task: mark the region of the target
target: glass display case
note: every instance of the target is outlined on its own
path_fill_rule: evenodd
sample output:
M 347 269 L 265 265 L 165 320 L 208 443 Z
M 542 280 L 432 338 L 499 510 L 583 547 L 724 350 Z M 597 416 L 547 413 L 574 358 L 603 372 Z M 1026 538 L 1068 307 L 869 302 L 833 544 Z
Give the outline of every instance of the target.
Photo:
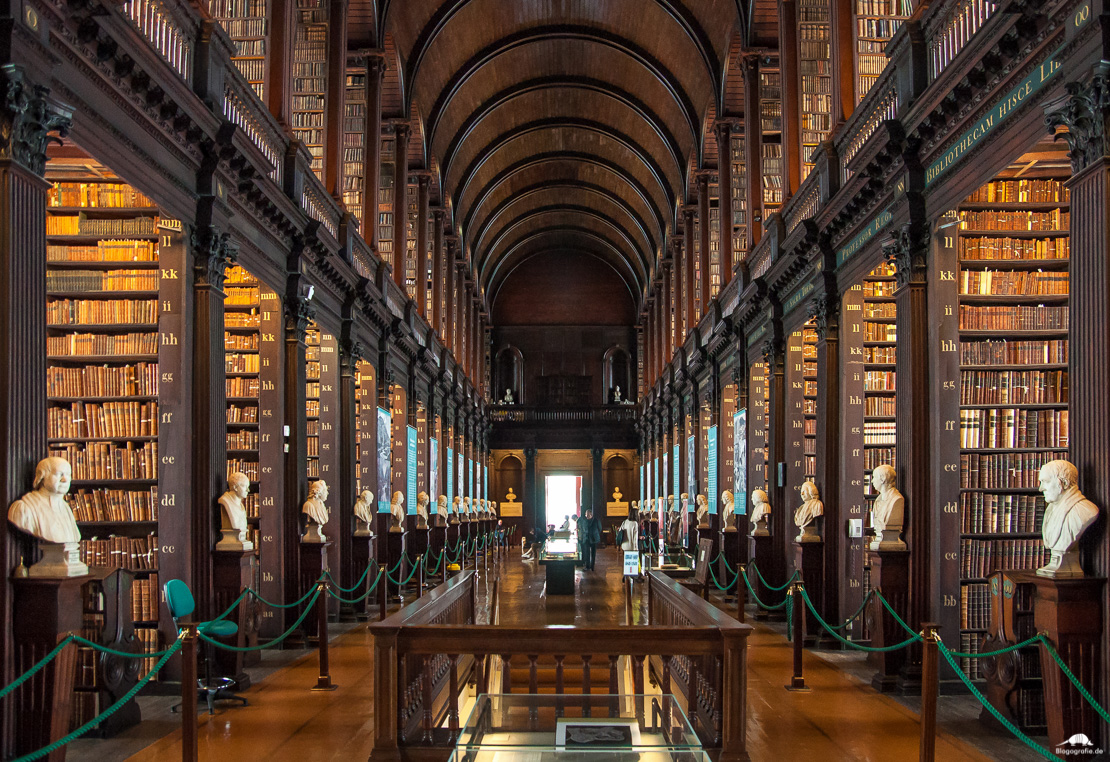
M 594 694 L 590 695 L 485 694 L 478 696 L 462 729 L 450 762 L 498 762 L 511 759 L 517 762 L 546 762 L 550 760 L 584 759 L 655 762 L 708 762 L 709 758 L 683 711 L 671 696 Z

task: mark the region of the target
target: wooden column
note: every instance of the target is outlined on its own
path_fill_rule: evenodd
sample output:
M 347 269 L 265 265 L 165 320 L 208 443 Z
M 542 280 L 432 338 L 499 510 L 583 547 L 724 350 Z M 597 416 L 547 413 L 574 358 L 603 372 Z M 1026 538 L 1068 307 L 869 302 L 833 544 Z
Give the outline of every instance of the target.
M 303 249 L 303 237 L 299 236 L 288 260 L 289 273 L 285 299 L 285 337 L 284 422 L 289 434 L 285 437 L 284 484 L 285 503 L 282 509 L 281 537 L 277 538 L 284 561 L 284 602 L 296 601 L 303 592 L 300 579 L 300 515 L 302 504 L 307 496 L 307 420 L 305 403 L 306 377 L 306 333 L 309 323 L 315 316 L 315 309 L 306 295 L 307 288 L 299 271 L 300 255 Z M 280 625 L 282 632 L 294 623 L 299 613 L 294 609 L 279 609 L 275 616 L 281 620 Z
M 453 265 L 453 271 L 455 275 L 454 320 L 454 336 L 452 352 L 460 369 L 462 369 L 463 359 L 462 355 L 463 337 L 465 329 L 464 316 L 465 292 L 465 283 L 462 263 L 457 258 Z
M 789 507 L 784 480 L 780 479 L 779 464 L 785 462 L 786 426 L 785 346 L 781 333 L 781 317 L 776 317 L 772 330 L 775 338 L 765 341 L 763 349 L 764 361 L 767 365 L 767 382 L 769 393 L 766 430 L 769 457 L 768 490 L 772 508 L 770 523 L 774 549 L 771 569 L 762 568 L 763 575 L 771 585 L 781 585 L 787 577 L 788 558 L 793 557 L 791 544 L 792 513 Z
M 324 184 L 328 193 L 342 205 L 344 153 L 343 140 L 343 124 L 345 113 L 347 63 L 347 0 L 328 0 L 329 18 L 327 37 L 327 57 L 330 62 L 326 85 L 326 128 L 324 138 Z M 369 205 L 370 196 L 365 199 L 364 207 Z
M 657 294 L 656 305 L 656 328 L 655 335 L 657 358 L 657 371 L 660 376 L 670 359 L 667 355 L 665 342 L 666 322 L 664 314 L 665 298 L 665 293 L 662 286 L 662 273 L 660 272 L 655 284 L 655 289 Z M 661 265 L 660 270 L 665 268 Z
M 894 232 L 893 240 L 883 248 L 895 265 L 898 350 L 896 358 L 897 378 L 904 382 L 897 385 L 896 424 L 896 465 L 899 488 L 905 499 L 905 522 L 904 537 L 910 552 L 908 625 L 919 630 L 923 621 L 931 620 L 933 554 L 931 550 L 934 522 L 933 518 L 930 407 L 931 389 L 923 380 L 929 378 L 929 313 L 927 299 L 926 265 L 930 239 L 927 226 L 920 224 L 906 224 Z M 913 692 L 920 684 L 920 646 L 910 646 L 900 684 L 904 691 Z
M 293 45 L 295 34 L 295 0 L 272 0 L 269 10 L 269 54 L 264 62 L 267 69 L 265 97 L 270 113 L 286 128 L 291 127 L 291 87 L 293 57 Z M 339 60 L 345 60 L 345 55 Z
M 366 115 L 364 131 L 364 164 L 363 168 L 364 190 L 363 216 L 361 222 L 361 230 L 365 240 L 373 252 L 379 256 L 379 196 L 381 181 L 381 151 L 382 133 L 381 124 L 382 84 L 386 67 L 383 54 L 376 52 L 368 52 L 366 56 Z
M 814 300 L 813 314 L 817 330 L 817 367 L 816 452 L 817 466 L 815 482 L 824 504 L 825 513 L 822 522 L 822 536 L 824 540 L 824 564 L 821 614 L 828 621 L 842 621 L 855 612 L 839 612 L 839 587 L 842 575 L 837 564 L 848 518 L 862 518 L 848 516 L 839 501 L 841 471 L 840 464 L 841 419 L 840 402 L 840 380 L 841 368 L 838 307 L 839 301 L 834 278 L 827 274 L 833 270 L 826 268 L 825 291 Z
M 1110 372 L 1105 359 L 1110 348 L 1110 141 L 1107 129 L 1108 100 L 1105 71 L 1099 68 L 1091 78 L 1069 85 L 1069 95 L 1050 109 L 1046 120 L 1055 126 L 1066 125 L 1069 131 L 1059 135 L 1069 143 L 1073 174 L 1069 182 L 1071 211 L 1070 225 L 1069 378 L 1070 420 L 1069 457 L 1079 471 L 1079 488 L 1104 511 L 1110 506 Z M 1083 536 L 1081 548 L 1084 572 L 1100 577 L 1110 575 L 1110 538 L 1104 518 Z M 1094 696 L 1105 707 L 1110 700 L 1110 680 L 1106 679 L 1106 665 L 1110 665 L 1110 645 L 1106 636 L 1110 629 L 1110 607 L 1103 587 L 1101 658 L 1103 673 L 1100 692 Z
M 439 335 L 441 341 L 445 341 L 444 317 L 446 313 L 444 301 L 445 288 L 444 283 L 446 269 L 444 260 L 445 254 L 444 244 L 443 225 L 446 213 L 442 208 L 432 209 L 433 225 L 432 254 L 432 313 L 429 318 L 434 331 Z
M 443 305 L 444 314 L 443 319 L 444 329 L 443 342 L 453 355 L 455 351 L 454 333 L 457 320 L 456 274 L 457 270 L 455 263 L 457 240 L 453 235 L 445 239 L 444 263 L 445 279 L 445 289 Z
M 663 314 L 663 347 L 666 361 L 674 356 L 676 340 L 675 322 L 672 295 L 672 275 L 673 261 L 665 260 L 661 265 L 662 274 Z
M 781 74 L 783 163 L 784 192 L 783 197 L 784 204 L 796 193 L 801 182 L 800 119 L 798 25 L 796 0 L 780 0 L 779 7 L 780 34 L 779 47 L 779 57 Z
M 833 96 L 831 118 L 834 132 L 853 114 L 855 106 L 855 67 L 854 4 L 853 0 L 829 0 L 830 5 L 831 35 L 830 47 Z
M 742 58 L 742 70 L 744 83 L 745 141 L 748 222 L 748 247 L 751 251 L 762 237 L 763 222 L 762 207 L 762 138 L 759 126 L 759 55 L 749 54 Z M 829 0 L 836 3 L 841 0 Z
M 651 299 L 650 295 L 645 299 L 643 310 L 641 314 L 641 328 L 643 359 L 643 382 L 645 391 L 650 388 L 654 379 L 652 367 L 653 356 L 651 345 L 651 324 L 652 318 Z
M 338 424 L 339 450 L 338 499 L 332 501 L 331 510 L 337 512 L 338 520 L 337 537 L 332 538 L 338 545 L 340 584 L 348 588 L 354 586 L 363 568 L 356 568 L 354 562 L 354 502 L 357 498 L 359 481 L 357 452 L 359 431 L 355 428 L 360 415 L 356 385 L 363 348 L 354 336 L 356 328 L 353 318 L 353 304 L 344 305 L 344 311 L 339 350 L 339 415 Z M 376 457 L 376 447 L 367 453 L 364 457 Z M 344 609 L 350 610 L 350 604 L 342 604 Z M 343 596 L 349 598 L 357 596 L 352 593 Z
M 722 291 L 730 282 L 733 275 L 733 248 L 732 219 L 733 215 L 732 198 L 731 122 L 718 120 L 715 125 L 714 130 L 718 148 L 719 223 L 719 255 Z
M 428 309 L 428 242 L 429 190 L 431 178 L 428 174 L 423 173 L 418 176 L 418 207 L 416 223 L 416 273 L 415 298 L 419 312 L 430 324 L 431 315 Z
M 678 236 L 672 236 L 670 242 L 673 267 L 673 275 L 672 288 L 669 297 L 674 308 L 675 319 L 674 342 L 675 347 L 680 346 L 684 343 L 688 331 L 682 306 L 682 297 L 685 289 L 684 266 L 682 259 L 682 239 Z
M 699 231 L 699 250 L 698 254 L 699 272 L 698 284 L 700 293 L 699 308 L 697 312 L 698 323 L 707 310 L 711 297 L 710 270 L 710 202 L 709 195 L 710 173 L 703 171 L 698 174 L 697 179 Z
M 687 204 L 683 209 L 683 235 L 684 241 L 686 274 L 684 279 L 685 285 L 684 301 L 685 325 L 688 332 L 697 324 L 697 310 L 695 304 L 695 298 L 697 279 L 695 271 L 695 250 L 694 237 L 696 209 Z
M 405 294 L 406 292 L 407 226 L 407 186 L 409 170 L 408 165 L 408 148 L 411 129 L 407 123 L 394 123 L 393 129 L 395 138 L 393 229 L 394 234 L 393 259 L 393 276 L 395 282 Z

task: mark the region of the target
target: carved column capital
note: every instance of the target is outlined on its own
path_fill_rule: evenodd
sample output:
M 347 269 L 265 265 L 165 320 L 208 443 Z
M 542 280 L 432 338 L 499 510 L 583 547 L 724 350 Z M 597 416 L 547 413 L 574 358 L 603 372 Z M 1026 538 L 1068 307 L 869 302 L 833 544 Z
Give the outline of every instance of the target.
M 883 244 L 883 250 L 887 260 L 894 265 L 897 287 L 900 288 L 913 281 L 924 281 L 926 273 L 929 232 L 925 225 L 909 223 L 901 226 L 894 231 L 891 240 Z
M 835 325 L 835 321 L 838 314 L 838 300 L 833 296 L 826 294 L 821 294 L 814 298 L 811 304 L 810 316 L 816 324 L 816 330 L 819 338 L 826 338 L 831 324 Z
M 345 367 L 350 369 L 355 370 L 360 362 L 366 358 L 366 351 L 364 345 L 356 339 L 348 338 L 342 342 L 340 349 L 340 359 L 341 367 Z
M 232 242 L 228 233 L 220 233 L 218 229 L 210 226 L 203 226 L 193 230 L 190 239 L 196 285 L 222 289 L 226 278 L 226 270 L 238 260 L 238 245 Z
M 304 339 L 310 322 L 316 318 L 316 309 L 311 300 L 311 287 L 300 286 L 295 292 L 287 294 L 285 308 L 285 317 L 286 331 L 300 340 Z
M 1101 68 L 1086 82 L 1070 82 L 1065 84 L 1066 96 L 1046 110 L 1044 121 L 1052 129 L 1062 126 L 1067 127 L 1067 132 L 1058 134 L 1056 138 L 1062 138 L 1068 143 L 1073 172 L 1078 172 L 1106 156 L 1110 145 L 1108 134 L 1110 130 L 1110 76 Z
M 770 338 L 764 341 L 762 347 L 762 354 L 764 362 L 768 365 L 768 371 L 773 373 L 774 367 L 782 353 L 782 341 Z
M 27 83 L 22 68 L 13 64 L 0 65 L 0 96 L 4 99 L 0 103 L 0 158 L 13 160 L 41 176 L 45 169 L 47 147 L 51 141 L 59 141 L 59 137 L 64 137 L 72 123 L 72 113 L 47 99 L 48 88 Z M 51 132 L 56 132 L 59 136 L 51 136 Z

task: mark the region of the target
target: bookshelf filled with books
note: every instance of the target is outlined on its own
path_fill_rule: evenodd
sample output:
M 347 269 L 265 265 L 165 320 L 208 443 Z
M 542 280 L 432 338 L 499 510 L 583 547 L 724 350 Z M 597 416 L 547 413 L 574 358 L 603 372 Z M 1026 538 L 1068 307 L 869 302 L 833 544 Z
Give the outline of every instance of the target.
M 393 230 L 394 220 L 394 186 L 395 182 L 394 173 L 395 150 L 396 140 L 391 136 L 384 136 L 381 141 L 380 158 L 380 178 L 378 196 L 379 253 L 382 260 L 396 266 L 393 258 L 394 236 Z
M 324 0 L 297 0 L 297 16 L 294 39 L 292 83 L 292 125 L 294 137 L 304 145 L 312 157 L 311 167 L 318 177 L 323 181 L 323 159 L 326 112 L 328 5 Z
M 812 321 L 799 314 L 803 310 L 797 309 L 785 318 L 793 325 L 787 335 L 785 359 L 785 479 L 787 510 L 791 512 L 799 505 L 801 488 L 805 481 L 815 477 L 816 463 L 816 332 Z M 783 549 L 789 557 L 793 557 L 791 543 L 796 535 L 792 521 L 787 522 L 788 531 Z
M 48 162 L 47 258 L 46 351 L 47 430 L 49 455 L 65 458 L 71 464 L 73 479 L 69 499 L 82 534 L 81 555 L 88 565 L 133 570 L 140 578 L 136 589 L 148 589 L 159 569 L 159 539 L 171 546 L 183 520 L 177 512 L 186 469 L 161 469 L 163 463 L 187 463 L 188 453 L 176 431 L 180 395 L 184 304 L 183 253 L 180 222 L 163 217 L 156 203 L 91 159 Z M 159 610 L 145 607 L 134 623 L 138 642 L 149 651 L 158 650 Z
M 762 200 L 764 221 L 783 204 L 784 166 L 782 135 L 782 96 L 781 73 L 777 57 L 772 59 L 770 64 L 761 64 L 759 71 L 761 144 L 762 157 Z
M 814 167 L 812 156 L 817 146 L 826 139 L 832 127 L 832 87 L 830 45 L 830 0 L 799 0 L 798 13 L 799 69 L 800 73 L 801 155 L 802 162 L 801 175 L 803 181 Z
M 321 373 L 320 351 L 321 345 L 321 333 L 314 320 L 306 331 L 305 349 L 306 365 L 306 389 L 305 396 L 307 427 L 306 449 L 307 455 L 307 476 L 309 480 L 321 479 L 320 466 L 320 419 Z
M 817 332 L 815 320 L 811 319 L 803 325 L 801 353 L 802 362 L 803 438 L 803 475 L 805 480 L 815 480 L 817 473 L 817 376 L 818 372 L 817 353 Z
M 349 67 L 346 76 L 346 91 L 344 105 L 343 140 L 343 202 L 357 226 L 361 224 L 365 201 L 365 167 L 366 87 L 366 67 L 356 68 Z M 369 238 L 369 234 L 364 232 L 364 237 Z
M 267 0 L 210 0 L 209 13 L 222 27 L 232 40 L 234 49 L 232 59 L 260 99 L 265 99 L 266 81 L 266 67 L 270 13 Z
M 895 456 L 897 436 L 895 419 L 896 397 L 896 372 L 897 312 L 894 295 L 896 284 L 893 264 L 883 264 L 873 270 L 863 281 L 863 303 L 862 328 L 864 345 L 863 394 L 864 415 L 863 420 L 864 481 L 868 516 L 871 504 L 876 494 L 870 482 L 874 468 L 884 464 L 897 468 Z
M 417 269 L 416 244 L 418 217 L 418 186 L 412 182 L 406 184 L 405 194 L 406 198 L 406 229 L 405 278 L 406 291 L 410 299 L 415 299 L 418 274 Z
M 733 255 L 734 263 L 738 263 L 745 258 L 748 247 L 748 237 L 747 232 L 748 210 L 747 185 L 744 138 L 743 134 L 733 134 L 730 139 L 731 144 L 730 149 L 731 172 L 732 214 Z
M 912 0 L 855 0 L 856 78 L 856 103 L 861 102 L 883 71 L 887 63 L 885 49 L 888 42 L 912 12 Z
M 721 233 L 720 228 L 719 183 L 715 174 L 709 186 L 710 207 L 709 212 L 709 278 L 710 298 L 716 298 L 722 284 L 722 277 L 720 259 L 720 237 Z

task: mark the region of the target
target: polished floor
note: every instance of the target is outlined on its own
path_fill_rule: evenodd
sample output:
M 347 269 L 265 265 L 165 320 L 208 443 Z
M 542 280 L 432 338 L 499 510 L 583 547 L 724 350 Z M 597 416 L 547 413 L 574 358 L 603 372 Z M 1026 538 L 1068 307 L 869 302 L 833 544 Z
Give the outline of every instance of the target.
M 807 653 L 804 672 L 809 693 L 788 692 L 783 688 L 791 672 L 791 648 L 782 635 L 772 627 L 757 624 L 749 649 L 749 750 L 753 760 L 914 760 L 918 754 L 918 718 L 908 705 L 874 692 L 863 680 L 837 665 L 838 661 Z M 333 629 L 332 676 L 340 689 L 324 693 L 310 692 L 317 675 L 314 651 L 273 672 L 246 692 L 250 707 L 220 709 L 215 716 L 200 714 L 200 759 L 308 762 L 368 759 L 373 731 L 371 637 L 361 624 L 341 633 Z M 575 596 L 544 596 L 544 569 L 513 554 L 483 575 L 483 606 L 491 597 L 494 579 L 499 589 L 499 621 L 503 624 L 614 624 L 624 622 L 619 559 L 615 550 L 599 551 L 596 572 L 579 572 Z M 70 749 L 69 760 L 107 762 L 122 760 L 180 760 L 181 746 L 177 715 L 168 715 L 166 699 L 144 708 L 145 723 L 110 741 L 80 741 Z M 937 760 L 1031 760 L 1037 758 L 1011 739 L 981 729 L 973 719 L 971 699 L 960 699 L 965 710 L 953 713 L 951 698 L 941 710 L 942 732 L 937 745 Z

